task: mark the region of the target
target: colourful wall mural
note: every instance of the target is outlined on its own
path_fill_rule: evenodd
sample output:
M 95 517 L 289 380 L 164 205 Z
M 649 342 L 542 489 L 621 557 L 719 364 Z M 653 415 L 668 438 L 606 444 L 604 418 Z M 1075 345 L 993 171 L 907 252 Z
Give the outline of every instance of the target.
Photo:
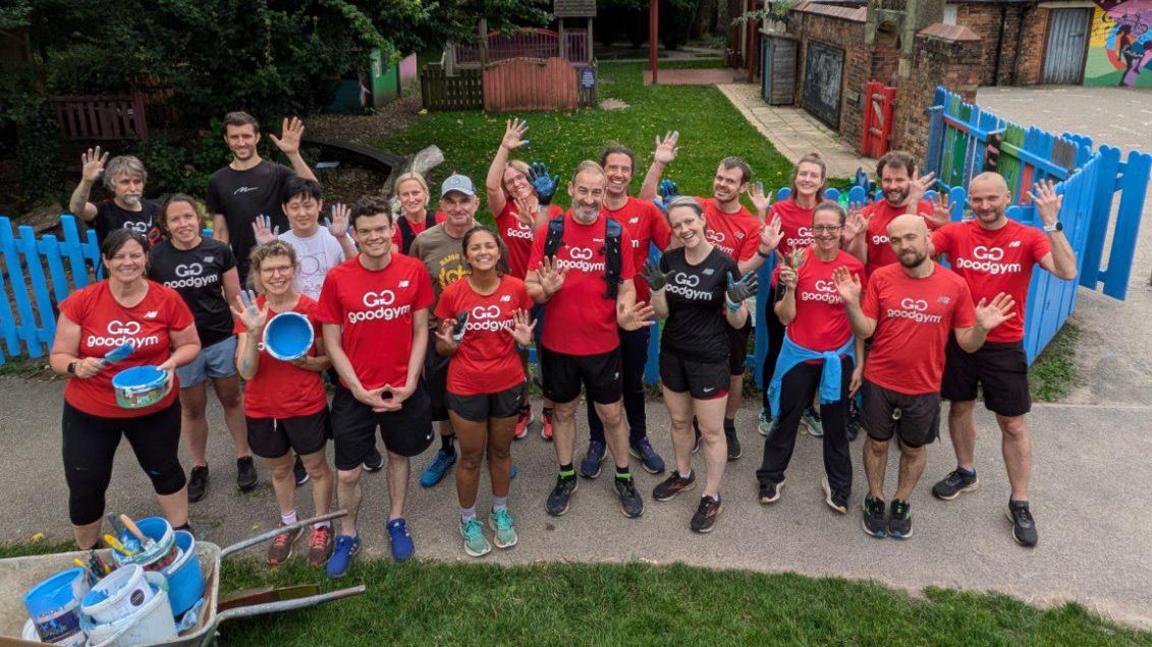
M 1096 0 L 1090 41 L 1084 76 L 1084 84 L 1094 86 L 1152 87 L 1152 0 Z

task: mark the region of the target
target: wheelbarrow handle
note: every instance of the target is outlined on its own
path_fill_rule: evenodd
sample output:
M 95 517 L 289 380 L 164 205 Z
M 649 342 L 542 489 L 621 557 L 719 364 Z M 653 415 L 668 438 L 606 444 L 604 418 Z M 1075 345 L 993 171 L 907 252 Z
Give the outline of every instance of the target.
M 366 591 L 366 586 L 362 584 L 357 586 L 302 598 L 237 607 L 220 612 L 216 616 L 216 624 L 237 618 L 248 617 L 309 607 L 322 603 L 362 594 Z
M 336 519 L 347 515 L 347 511 L 339 510 L 303 520 L 286 526 L 281 526 L 238 542 L 221 549 L 220 555 L 221 559 L 229 555 L 271 539 L 287 531 L 300 529 L 318 522 Z

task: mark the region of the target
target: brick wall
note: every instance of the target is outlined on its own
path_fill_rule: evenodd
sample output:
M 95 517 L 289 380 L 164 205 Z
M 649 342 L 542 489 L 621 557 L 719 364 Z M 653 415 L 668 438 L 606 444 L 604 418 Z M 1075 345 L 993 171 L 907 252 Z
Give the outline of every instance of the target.
M 983 77 L 982 63 L 984 48 L 978 34 L 964 27 L 937 24 L 928 27 L 917 34 L 914 43 L 912 73 L 909 77 L 901 79 L 896 100 L 892 147 L 909 151 L 921 161 L 926 153 L 928 126 L 927 108 L 932 104 L 936 86 L 942 85 L 962 95 L 968 101 L 974 101 L 977 89 Z
M 1016 84 L 1021 85 L 1034 85 L 1042 82 L 1043 62 L 1049 18 L 1050 8 L 1032 7 L 1026 12 L 1023 19 L 1023 27 L 1019 58 L 1016 69 Z
M 849 101 L 849 95 L 861 95 L 868 80 L 868 53 L 864 43 L 864 23 L 840 17 L 806 12 L 796 12 L 790 26 L 792 33 L 800 35 L 799 52 L 799 71 L 796 100 L 797 105 L 802 105 L 803 86 L 808 44 L 814 40 L 844 50 L 844 68 L 842 74 L 840 122 L 838 130 L 851 141 L 850 133 L 859 133 L 862 126 L 862 110 Z

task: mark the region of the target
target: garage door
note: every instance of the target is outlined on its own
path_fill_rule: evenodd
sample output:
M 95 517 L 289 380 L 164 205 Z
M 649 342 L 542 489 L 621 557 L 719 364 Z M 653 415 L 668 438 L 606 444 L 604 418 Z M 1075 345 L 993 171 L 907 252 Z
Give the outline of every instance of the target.
M 1051 11 L 1043 74 L 1043 84 L 1078 84 L 1082 82 L 1089 27 L 1092 9 L 1056 9 Z

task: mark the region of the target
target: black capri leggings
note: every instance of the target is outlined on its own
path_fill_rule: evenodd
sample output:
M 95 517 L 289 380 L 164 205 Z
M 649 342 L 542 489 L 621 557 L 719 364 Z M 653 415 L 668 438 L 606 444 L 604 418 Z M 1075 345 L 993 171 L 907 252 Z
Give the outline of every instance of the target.
M 127 437 L 140 465 L 151 480 L 156 494 L 163 496 L 177 493 L 185 486 L 186 478 L 178 458 L 181 415 L 181 407 L 178 397 L 169 408 L 147 415 L 133 418 L 111 418 L 89 415 L 65 402 L 62 417 L 62 451 L 66 479 L 69 489 L 69 511 L 72 524 L 79 526 L 96 522 L 103 516 L 106 504 L 105 493 L 110 482 L 115 454 L 122 434 Z

